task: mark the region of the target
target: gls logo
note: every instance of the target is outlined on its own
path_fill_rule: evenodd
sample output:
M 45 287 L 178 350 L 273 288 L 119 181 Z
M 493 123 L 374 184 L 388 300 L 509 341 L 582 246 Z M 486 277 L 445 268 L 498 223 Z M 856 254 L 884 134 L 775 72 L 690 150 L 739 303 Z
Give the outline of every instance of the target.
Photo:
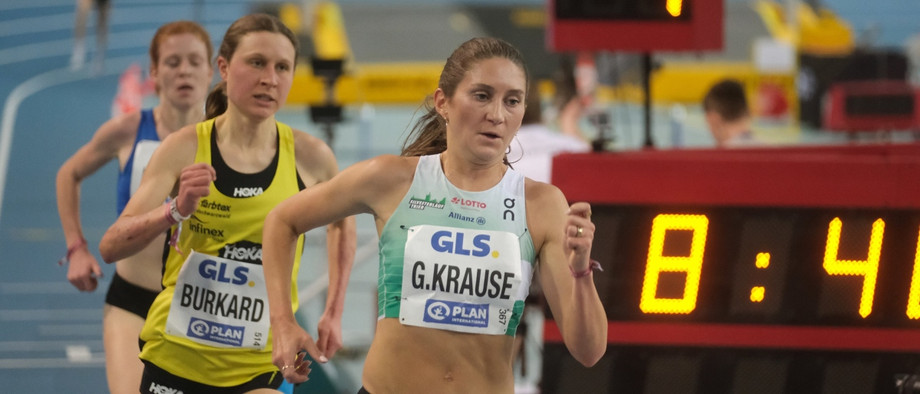
M 491 250 L 489 243 L 490 239 L 490 235 L 486 234 L 480 234 L 473 236 L 472 243 L 472 249 L 464 247 L 464 238 L 465 234 L 461 232 L 453 233 L 449 231 L 444 230 L 433 233 L 431 240 L 431 245 L 434 251 L 470 256 L 484 257 L 490 254 Z
M 225 263 L 220 263 L 216 261 L 208 259 L 203 261 L 198 268 L 199 273 L 203 278 L 223 283 L 231 283 L 235 285 L 241 285 L 247 283 L 249 268 L 241 266 L 234 269 L 232 273 L 228 272 L 228 265 Z

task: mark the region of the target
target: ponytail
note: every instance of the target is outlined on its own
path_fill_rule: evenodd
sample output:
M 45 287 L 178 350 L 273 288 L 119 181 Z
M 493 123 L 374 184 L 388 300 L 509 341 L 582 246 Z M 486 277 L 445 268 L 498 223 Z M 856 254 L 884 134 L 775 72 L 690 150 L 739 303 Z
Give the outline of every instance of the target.
M 206 119 L 211 119 L 222 114 L 227 110 L 228 104 L 228 98 L 226 94 L 226 81 L 221 81 L 210 92 L 206 100 Z
M 525 81 L 529 81 L 529 75 L 520 51 L 507 42 L 496 38 L 482 37 L 468 40 L 459 46 L 448 58 L 439 78 L 438 87 L 448 99 L 452 98 L 457 88 L 469 70 L 475 65 L 484 60 L 494 58 L 502 58 L 510 60 L 522 70 L 525 76 Z M 444 152 L 447 148 L 447 127 L 446 122 L 434 108 L 433 96 L 427 96 L 423 107 L 426 113 L 417 120 L 403 146 L 401 156 L 414 156 L 429 155 Z M 504 162 L 509 165 L 506 152 Z
M 433 97 L 429 95 L 422 107 L 428 111 L 417 120 L 406 140 L 403 145 L 401 156 L 420 156 L 441 153 L 447 149 L 446 128 L 446 122 L 435 109 L 433 103 Z

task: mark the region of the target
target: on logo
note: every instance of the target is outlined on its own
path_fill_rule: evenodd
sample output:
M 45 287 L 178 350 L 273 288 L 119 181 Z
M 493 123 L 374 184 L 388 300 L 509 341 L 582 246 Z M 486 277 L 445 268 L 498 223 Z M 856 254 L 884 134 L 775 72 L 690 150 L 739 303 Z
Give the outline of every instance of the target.
M 515 206 L 515 199 L 511 198 L 505 198 L 504 203 L 504 207 L 506 208 L 503 213 L 503 220 L 509 220 L 509 215 L 511 221 L 515 221 L 515 215 L 512 210 Z

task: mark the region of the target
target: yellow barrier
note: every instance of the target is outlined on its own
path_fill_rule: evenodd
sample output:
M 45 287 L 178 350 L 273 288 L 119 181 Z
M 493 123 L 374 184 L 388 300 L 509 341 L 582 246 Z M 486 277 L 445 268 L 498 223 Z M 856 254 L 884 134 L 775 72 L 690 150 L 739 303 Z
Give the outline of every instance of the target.
M 344 20 L 340 8 L 334 2 L 328 1 L 323 1 L 316 4 L 314 10 L 314 24 L 312 30 L 315 49 L 315 56 L 320 59 L 347 59 L 351 56 L 351 52 L 344 26 Z
M 651 75 L 651 99 L 657 105 L 677 103 L 692 105 L 699 105 L 709 88 L 721 79 L 728 78 L 738 79 L 744 86 L 753 114 L 760 116 L 775 114 L 778 105 L 786 107 L 787 115 L 792 119 L 798 119 L 798 101 L 794 74 L 769 74 L 759 73 L 752 64 L 743 62 L 733 63 L 675 63 L 666 63 Z M 624 84 L 614 87 L 605 86 L 598 90 L 599 102 L 623 102 L 642 103 L 645 91 L 637 84 Z
M 771 34 L 775 38 L 795 45 L 801 52 L 824 55 L 847 54 L 853 51 L 855 45 L 852 30 L 846 22 L 827 9 L 821 9 L 816 12 L 813 8 L 803 2 L 796 9 L 797 16 L 795 25 L 789 25 L 784 7 L 772 0 L 759 0 L 754 7 L 761 17 Z
M 436 88 L 443 63 L 384 63 L 356 65 L 337 80 L 335 86 L 335 103 L 343 105 L 362 103 L 393 104 L 421 103 L 427 95 L 433 93 Z M 294 83 L 288 98 L 288 104 L 312 105 L 323 103 L 323 80 L 314 76 L 309 66 L 303 64 L 298 66 L 294 79 Z

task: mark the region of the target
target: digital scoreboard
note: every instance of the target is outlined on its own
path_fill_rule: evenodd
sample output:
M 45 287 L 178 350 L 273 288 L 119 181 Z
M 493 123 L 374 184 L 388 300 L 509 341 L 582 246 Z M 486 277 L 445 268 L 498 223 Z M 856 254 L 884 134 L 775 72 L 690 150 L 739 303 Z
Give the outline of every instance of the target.
M 583 369 L 568 356 L 555 323 L 548 316 L 544 334 L 544 392 L 677 393 L 920 393 L 920 206 L 920 144 L 771 149 L 642 151 L 558 156 L 554 162 L 553 180 L 571 201 L 590 201 L 597 227 L 592 254 L 606 269 L 594 278 L 609 320 L 607 354 L 595 368 Z M 916 383 L 917 391 L 902 391 Z
M 721 49 L 723 44 L 723 0 L 549 0 L 547 6 L 549 21 L 547 29 L 547 41 L 549 49 L 556 51 L 599 51 L 603 50 L 648 52 L 653 51 L 689 51 Z

